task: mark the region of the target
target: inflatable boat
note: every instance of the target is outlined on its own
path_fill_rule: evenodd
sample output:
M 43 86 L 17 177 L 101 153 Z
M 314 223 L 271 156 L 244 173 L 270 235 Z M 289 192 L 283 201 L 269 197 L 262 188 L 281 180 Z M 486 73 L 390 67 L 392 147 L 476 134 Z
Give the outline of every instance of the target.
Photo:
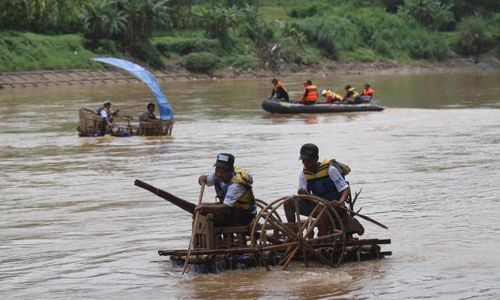
M 271 113 L 291 114 L 302 113 L 338 113 L 351 112 L 374 111 L 382 111 L 385 107 L 372 103 L 351 104 L 335 103 L 322 103 L 307 105 L 297 103 L 280 101 L 273 99 L 267 99 L 263 101 L 262 106 L 263 109 Z

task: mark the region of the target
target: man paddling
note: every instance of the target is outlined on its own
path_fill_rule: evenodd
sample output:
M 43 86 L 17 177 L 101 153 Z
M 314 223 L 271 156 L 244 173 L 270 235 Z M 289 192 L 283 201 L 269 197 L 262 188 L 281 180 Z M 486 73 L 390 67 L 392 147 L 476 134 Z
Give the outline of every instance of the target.
M 209 186 L 214 186 L 218 198 L 221 203 L 204 203 L 196 207 L 196 211 L 203 215 L 210 213 L 214 216 L 216 226 L 229 225 L 236 226 L 249 224 L 254 218 L 256 214 L 256 204 L 252 189 L 253 179 L 251 175 L 245 171 L 234 166 L 235 157 L 229 153 L 219 153 L 214 166 L 215 168 L 206 175 L 201 175 L 198 181 L 200 185 L 205 184 Z

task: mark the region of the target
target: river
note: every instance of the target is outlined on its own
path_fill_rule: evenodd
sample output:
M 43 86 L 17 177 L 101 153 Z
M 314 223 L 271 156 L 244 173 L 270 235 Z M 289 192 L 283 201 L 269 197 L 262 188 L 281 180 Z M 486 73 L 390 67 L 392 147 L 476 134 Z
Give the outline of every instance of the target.
M 334 86 L 337 92 L 347 83 L 357 87 L 368 81 L 377 92 L 376 101 L 388 109 L 381 112 L 315 115 L 272 115 L 261 110 L 260 101 L 270 93 L 270 78 L 250 79 L 161 82 L 177 115 L 172 137 L 79 138 L 76 131 L 79 107 L 97 108 L 104 98 L 110 98 L 121 113 L 138 115 L 152 98 L 143 84 L 91 85 L 66 88 L 6 89 L 0 91 L 0 293 L 3 299 L 167 299 L 171 298 L 274 299 L 356 298 L 361 299 L 500 299 L 500 73 L 458 73 L 453 74 L 344 76 L 311 78 L 321 88 Z M 137 177 L 194 203 L 199 193 L 198 176 L 209 170 L 218 152 L 232 152 L 236 157 L 236 164 L 250 171 L 255 179 L 254 190 L 257 197 L 267 201 L 295 193 L 301 164 L 298 159 L 300 146 L 308 142 L 317 143 L 322 158 L 334 156 L 353 168 L 348 178 L 354 190 L 363 189 L 357 204 L 365 214 L 387 225 L 387 231 L 364 221 L 366 238 L 391 238 L 392 244 L 381 247 L 394 254 L 384 260 L 345 264 L 335 270 L 325 267 L 306 268 L 296 262 L 287 271 L 254 269 L 232 271 L 214 275 L 180 274 L 182 267 L 172 265 L 167 257 L 157 257 L 157 250 L 164 248 L 188 248 L 191 220 L 189 214 L 132 184 Z M 302 78 L 280 78 L 296 98 L 300 92 Z M 214 191 L 207 188 L 203 201 L 213 201 Z

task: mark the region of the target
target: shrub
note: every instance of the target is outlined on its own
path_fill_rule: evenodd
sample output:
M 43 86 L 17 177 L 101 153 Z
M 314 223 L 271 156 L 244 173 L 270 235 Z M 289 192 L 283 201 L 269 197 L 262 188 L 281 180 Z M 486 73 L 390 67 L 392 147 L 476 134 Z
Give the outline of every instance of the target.
M 458 52 L 464 55 L 479 55 L 487 51 L 492 48 L 494 44 L 494 40 L 491 33 L 487 27 L 486 21 L 482 19 L 479 15 L 475 15 L 464 19 L 457 25 L 458 37 L 455 46 Z
M 360 44 L 360 38 L 356 26 L 348 19 L 334 15 L 327 19 L 308 18 L 291 24 L 306 35 L 308 41 L 324 51 L 324 55 L 330 58 L 334 59 L 338 58 L 338 51 L 343 50 L 352 50 Z
M 189 54 L 186 58 L 185 65 L 186 69 L 196 72 L 209 72 L 217 68 L 220 62 L 219 57 L 211 53 L 205 52 L 201 52 L 199 53 L 193 53 Z
M 449 51 L 449 47 L 446 41 L 440 34 L 436 33 L 431 33 L 427 32 L 420 30 L 422 31 L 415 31 L 412 35 L 408 40 L 408 46 L 409 52 L 411 57 L 415 59 L 421 59 L 442 60 L 447 58 Z
M 343 59 L 349 61 L 371 62 L 378 60 L 378 58 L 374 51 L 372 49 L 362 48 L 358 48 L 353 51 L 346 51 L 341 53 L 342 60 Z
M 121 55 L 118 50 L 117 47 L 116 43 L 114 40 L 106 39 L 100 39 L 102 40 L 98 40 L 96 44 L 97 46 L 94 51 L 95 53 L 99 54 L 103 54 L 115 56 L 119 56 Z
M 237 68 L 244 69 L 257 69 L 258 65 L 258 64 L 252 56 L 246 55 L 237 55 L 231 63 L 231 65 Z
M 152 44 L 148 42 L 149 43 L 143 43 L 138 45 L 134 45 L 130 47 L 130 54 L 134 57 L 140 60 L 145 62 L 152 67 L 156 69 L 162 69 L 166 67 L 161 59 L 161 54 Z
M 274 39 L 274 35 L 275 29 L 271 27 L 268 23 L 260 22 L 262 23 L 257 23 L 251 24 L 247 23 L 241 28 L 240 33 L 241 36 L 248 38 L 253 41 L 258 48 L 262 48 L 266 46 Z
M 219 41 L 215 39 L 211 39 L 195 37 L 178 38 L 176 37 L 166 37 L 168 38 L 155 39 L 154 43 L 156 47 L 162 54 L 167 55 L 170 51 L 180 55 L 186 55 L 195 52 L 204 52 L 211 51 L 220 47 Z
M 453 4 L 449 4 L 443 3 L 438 0 L 405 0 L 404 5 L 400 7 L 399 11 L 403 14 L 414 18 L 421 24 L 426 27 L 434 30 L 438 30 L 443 28 L 453 22 L 454 22 L 454 16 L 452 10 Z
M 288 15 L 293 18 L 304 18 L 311 17 L 316 15 L 320 12 L 322 11 L 323 7 L 318 7 L 318 5 L 311 5 L 307 7 L 298 7 L 292 8 Z

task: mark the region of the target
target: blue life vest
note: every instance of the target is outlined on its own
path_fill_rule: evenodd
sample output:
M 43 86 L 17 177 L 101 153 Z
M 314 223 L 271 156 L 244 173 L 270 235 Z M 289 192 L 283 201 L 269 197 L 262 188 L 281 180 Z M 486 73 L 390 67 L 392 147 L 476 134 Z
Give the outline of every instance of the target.
M 333 159 L 328 159 L 323 161 L 316 172 L 312 172 L 304 170 L 304 175 L 307 182 L 307 189 L 315 195 L 329 201 L 334 201 L 338 199 L 341 193 L 337 189 L 333 181 L 329 176 L 328 171 L 331 164 L 338 169 L 343 178 L 351 171 L 348 166 L 337 162 Z M 347 172 L 343 170 L 350 170 Z

